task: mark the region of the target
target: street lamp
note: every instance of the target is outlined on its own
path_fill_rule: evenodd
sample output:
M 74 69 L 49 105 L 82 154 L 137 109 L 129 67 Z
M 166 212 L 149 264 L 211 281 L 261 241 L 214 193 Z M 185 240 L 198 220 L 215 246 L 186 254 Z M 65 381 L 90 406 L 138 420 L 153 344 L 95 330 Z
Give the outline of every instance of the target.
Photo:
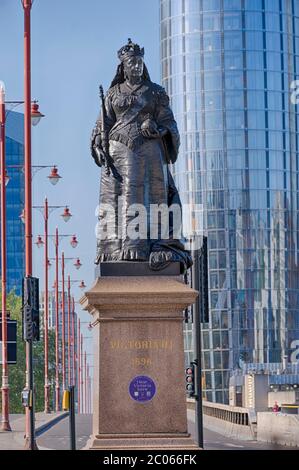
M 61 215 L 62 217 L 65 222 L 68 222 L 72 216 L 72 214 L 70 212 L 69 208 L 66 206 L 64 209 L 63 215 L 62 213 Z
M 70 242 L 72 247 L 75 248 L 77 247 L 78 243 L 77 239 L 75 235 L 73 235 Z
M 58 170 L 56 166 L 53 166 L 53 167 L 49 176 L 48 177 L 48 178 L 52 185 L 56 185 L 61 177 L 58 172 Z
M 33 101 L 35 102 L 31 103 L 31 124 L 34 126 L 36 126 L 40 121 L 43 116 L 44 118 L 44 114 L 42 114 L 39 110 L 39 106 L 37 103 L 37 101 Z
M 78 270 L 81 268 L 82 264 L 83 263 L 81 263 L 79 258 L 78 257 L 75 263 L 74 262 L 74 267 Z
M 5 186 L 7 186 L 10 180 L 10 178 L 8 174 L 6 167 L 5 170 Z M 2 181 L 2 178 L 0 175 L 0 185 Z
M 44 243 L 41 236 L 40 235 L 37 237 L 37 241 L 35 243 L 39 249 L 40 248 L 44 245 Z
M 25 210 L 23 209 L 19 217 L 21 220 L 24 225 L 25 223 Z

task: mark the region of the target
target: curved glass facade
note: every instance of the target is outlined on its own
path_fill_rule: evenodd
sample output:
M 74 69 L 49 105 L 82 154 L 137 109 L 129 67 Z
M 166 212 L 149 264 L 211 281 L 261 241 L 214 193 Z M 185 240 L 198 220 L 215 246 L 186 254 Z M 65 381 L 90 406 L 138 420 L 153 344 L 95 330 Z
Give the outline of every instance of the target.
M 298 106 L 290 102 L 290 82 L 299 79 L 299 2 L 294 0 L 160 0 L 162 78 L 163 84 L 170 96 L 173 110 L 180 129 L 182 142 L 178 161 L 172 169 L 183 203 L 202 203 L 204 207 L 204 227 L 208 237 L 210 321 L 203 325 L 202 338 L 205 398 L 212 401 L 228 402 L 228 387 L 229 371 L 239 365 L 240 361 L 262 363 L 281 362 L 285 355 L 290 362 L 293 340 L 299 340 L 299 225 L 299 182 L 298 178 L 299 126 Z M 187 337 L 187 349 L 191 346 Z

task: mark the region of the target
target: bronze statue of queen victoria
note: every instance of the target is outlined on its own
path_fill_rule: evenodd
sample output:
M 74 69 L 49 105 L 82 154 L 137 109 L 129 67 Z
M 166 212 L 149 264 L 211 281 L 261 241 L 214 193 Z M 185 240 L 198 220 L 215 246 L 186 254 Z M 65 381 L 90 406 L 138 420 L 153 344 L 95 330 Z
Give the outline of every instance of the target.
M 91 152 L 96 164 L 102 168 L 101 175 L 96 264 L 105 261 L 149 261 L 150 268 L 159 270 L 172 261 L 180 261 L 183 269 L 190 267 L 192 262 L 189 252 L 185 250 L 182 236 L 173 230 L 175 214 L 170 210 L 168 216 L 168 233 L 166 237 L 161 221 L 153 220 L 151 209 L 162 205 L 168 208 L 175 206 L 181 208 L 181 202 L 168 165 L 176 161 L 180 143 L 178 128 L 169 104 L 169 99 L 163 87 L 152 82 L 143 60 L 144 50 L 129 39 L 127 44 L 118 51 L 120 61 L 114 78 L 102 104 L 102 111 L 93 131 L 91 141 Z M 142 212 L 147 231 L 141 230 L 143 236 L 129 236 L 126 230 L 140 214 L 136 207 L 145 208 Z M 112 207 L 114 211 L 109 211 L 106 207 Z

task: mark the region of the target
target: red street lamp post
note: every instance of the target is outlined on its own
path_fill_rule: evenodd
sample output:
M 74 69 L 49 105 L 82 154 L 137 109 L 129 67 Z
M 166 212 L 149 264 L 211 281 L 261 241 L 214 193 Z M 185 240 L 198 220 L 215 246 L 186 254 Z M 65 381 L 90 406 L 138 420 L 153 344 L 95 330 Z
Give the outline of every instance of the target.
M 72 296 L 72 385 L 75 386 L 76 386 L 76 378 L 75 359 L 76 350 L 75 343 L 75 337 L 76 339 L 75 332 L 75 325 L 76 321 L 75 304 L 74 299 Z
M 87 362 L 86 351 L 84 351 L 84 408 L 85 414 L 87 411 Z
M 90 386 L 89 369 L 89 364 L 87 364 L 87 413 L 90 413 Z
M 66 388 L 66 379 L 65 358 L 65 269 L 64 252 L 62 252 L 62 295 L 62 347 L 62 382 L 63 390 L 67 389 Z
M 24 156 L 25 196 L 25 207 L 24 211 L 25 221 L 25 276 L 32 276 L 32 189 L 31 144 L 31 125 L 38 123 L 32 121 L 31 113 L 34 114 L 33 118 L 37 117 L 37 122 L 42 115 L 38 112 L 38 107 L 32 108 L 31 97 L 31 14 L 32 0 L 22 0 L 24 12 L 24 109 L 24 145 L 25 149 Z M 26 416 L 25 447 L 31 450 L 37 449 L 35 438 L 35 430 L 34 415 L 35 409 L 33 369 L 32 341 L 26 341 L 26 388 L 32 392 L 32 407 L 26 407 Z
M 80 318 L 78 318 L 78 326 L 77 343 L 77 347 L 78 367 L 78 412 L 80 415 L 81 411 L 81 356 L 80 352 L 81 348 L 81 325 Z
M 55 362 L 56 366 L 55 375 L 55 409 L 57 413 L 60 409 L 59 400 L 60 391 L 59 384 L 59 289 L 59 282 L 58 284 L 59 276 L 58 258 L 59 244 L 58 229 L 56 226 L 55 241 L 55 256 L 56 260 L 55 265 L 55 320 Z
M 44 401 L 45 413 L 50 413 L 50 404 L 49 406 L 50 398 L 49 396 L 50 388 L 48 377 L 48 311 L 49 307 L 48 294 L 48 268 L 49 270 L 48 261 L 49 263 L 48 256 L 48 215 L 49 217 L 48 208 L 48 202 L 46 197 L 45 202 L 44 212 L 45 230 L 45 283 L 44 314 L 44 342 L 45 358 L 45 362 L 44 366 L 45 372 L 44 384 L 45 392 Z
M 9 420 L 9 386 L 8 377 L 7 334 L 6 285 L 6 205 L 6 175 L 5 132 L 5 122 L 6 118 L 5 111 L 5 91 L 4 84 L 0 81 L 0 142 L 1 164 L 1 277 L 2 299 L 1 303 L 2 313 L 2 418 L 1 429 L 4 431 L 11 431 Z
M 81 393 L 81 407 L 82 413 L 84 413 L 84 409 L 83 394 L 83 383 L 84 385 L 83 378 L 83 341 L 83 335 L 81 332 L 81 339 L 80 343 L 81 349 L 80 355 L 81 363 L 80 373 L 81 372 L 80 376 L 80 380 L 81 386 L 80 385 Z
M 75 314 L 74 303 L 74 297 L 71 303 L 71 283 L 80 282 L 80 286 L 85 281 L 71 280 L 68 274 L 67 288 L 68 310 L 68 385 L 75 385 L 75 344 L 74 346 L 75 340 L 75 323 L 74 318 Z M 75 265 L 79 262 L 81 268 L 82 265 L 78 257 Z M 71 257 L 67 259 L 72 259 Z M 70 307 L 72 303 L 72 308 Z

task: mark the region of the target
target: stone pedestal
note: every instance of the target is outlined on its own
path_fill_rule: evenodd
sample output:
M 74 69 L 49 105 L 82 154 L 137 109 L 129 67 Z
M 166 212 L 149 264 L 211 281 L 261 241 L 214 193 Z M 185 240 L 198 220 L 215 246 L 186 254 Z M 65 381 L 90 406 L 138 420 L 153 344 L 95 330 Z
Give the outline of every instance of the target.
M 186 394 L 184 368 L 183 327 L 183 310 L 195 301 L 198 293 L 183 283 L 181 276 L 157 276 L 112 276 L 98 278 L 93 286 L 80 300 L 81 305 L 93 316 L 94 374 L 93 399 L 93 434 L 88 444 L 89 449 L 197 449 L 187 430 Z

